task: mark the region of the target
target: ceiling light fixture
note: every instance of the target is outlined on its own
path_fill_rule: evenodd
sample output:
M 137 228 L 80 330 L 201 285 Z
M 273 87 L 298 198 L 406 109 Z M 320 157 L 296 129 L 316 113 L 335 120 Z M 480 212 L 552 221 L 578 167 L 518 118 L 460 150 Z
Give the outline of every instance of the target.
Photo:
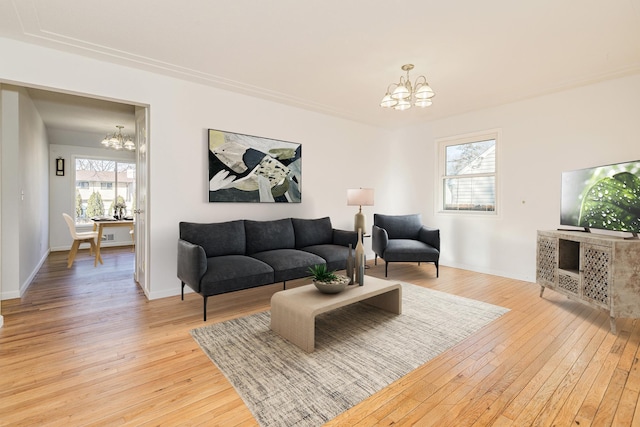
M 121 130 L 125 127 L 121 125 L 117 125 L 118 130 L 119 131 L 111 135 L 107 134 L 101 143 L 105 148 L 108 148 L 118 150 L 126 149 L 131 151 L 135 150 L 135 144 L 129 135 L 123 135 Z
M 396 110 L 405 110 L 411 108 L 412 105 L 423 108 L 432 105 L 432 99 L 435 95 L 424 76 L 419 76 L 412 86 L 409 76 L 409 71 L 414 68 L 414 64 L 405 64 L 400 68 L 406 72 L 406 77 L 401 75 L 399 83 L 393 83 L 388 86 L 387 91 L 380 104 L 382 108 L 392 108 Z

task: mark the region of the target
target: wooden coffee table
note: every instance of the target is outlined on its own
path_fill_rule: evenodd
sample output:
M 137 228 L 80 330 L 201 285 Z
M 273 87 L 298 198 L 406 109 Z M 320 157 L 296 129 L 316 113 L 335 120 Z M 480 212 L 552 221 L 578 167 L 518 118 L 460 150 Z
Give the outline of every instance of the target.
M 348 286 L 343 292 L 336 294 L 323 294 L 312 284 L 278 292 L 271 297 L 271 329 L 283 337 L 307 352 L 313 352 L 315 345 L 315 319 L 317 315 L 361 301 L 378 308 L 397 314 L 401 314 L 402 306 L 402 289 L 399 283 L 367 276 L 366 275 L 363 286 L 353 285 Z

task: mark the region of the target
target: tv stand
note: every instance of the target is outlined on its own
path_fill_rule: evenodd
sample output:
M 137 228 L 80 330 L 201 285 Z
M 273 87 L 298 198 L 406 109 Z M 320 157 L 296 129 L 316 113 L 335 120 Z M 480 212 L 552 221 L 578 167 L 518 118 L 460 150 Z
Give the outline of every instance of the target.
M 558 231 L 571 232 L 576 232 L 591 233 L 591 231 L 589 227 L 584 227 L 582 230 L 578 229 L 564 229 L 560 228 L 556 230 Z
M 640 273 L 640 240 L 627 240 L 623 238 L 596 234 L 589 234 L 577 230 L 573 231 L 537 231 L 537 256 L 536 281 L 541 287 L 540 298 L 547 287 L 574 300 L 597 309 L 603 310 L 609 314 L 611 331 L 616 334 L 616 318 L 640 318 Z

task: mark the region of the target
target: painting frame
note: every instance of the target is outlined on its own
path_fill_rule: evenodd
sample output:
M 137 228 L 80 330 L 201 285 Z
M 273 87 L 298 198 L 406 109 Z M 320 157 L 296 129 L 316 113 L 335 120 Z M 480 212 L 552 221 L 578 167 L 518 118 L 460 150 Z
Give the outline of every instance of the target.
M 208 128 L 209 199 L 209 203 L 302 203 L 302 144 L 286 141 Z

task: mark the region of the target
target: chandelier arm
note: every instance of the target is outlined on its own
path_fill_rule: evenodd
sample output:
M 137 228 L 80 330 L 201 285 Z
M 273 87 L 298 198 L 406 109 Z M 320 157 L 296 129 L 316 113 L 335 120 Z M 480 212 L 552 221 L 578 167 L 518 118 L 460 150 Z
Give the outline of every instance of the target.
M 422 75 L 417 78 L 416 79 L 415 83 L 416 89 L 420 83 L 421 86 L 422 85 L 428 85 L 428 82 L 425 76 Z M 422 81 L 424 82 L 420 82 L 420 79 L 424 80 Z

